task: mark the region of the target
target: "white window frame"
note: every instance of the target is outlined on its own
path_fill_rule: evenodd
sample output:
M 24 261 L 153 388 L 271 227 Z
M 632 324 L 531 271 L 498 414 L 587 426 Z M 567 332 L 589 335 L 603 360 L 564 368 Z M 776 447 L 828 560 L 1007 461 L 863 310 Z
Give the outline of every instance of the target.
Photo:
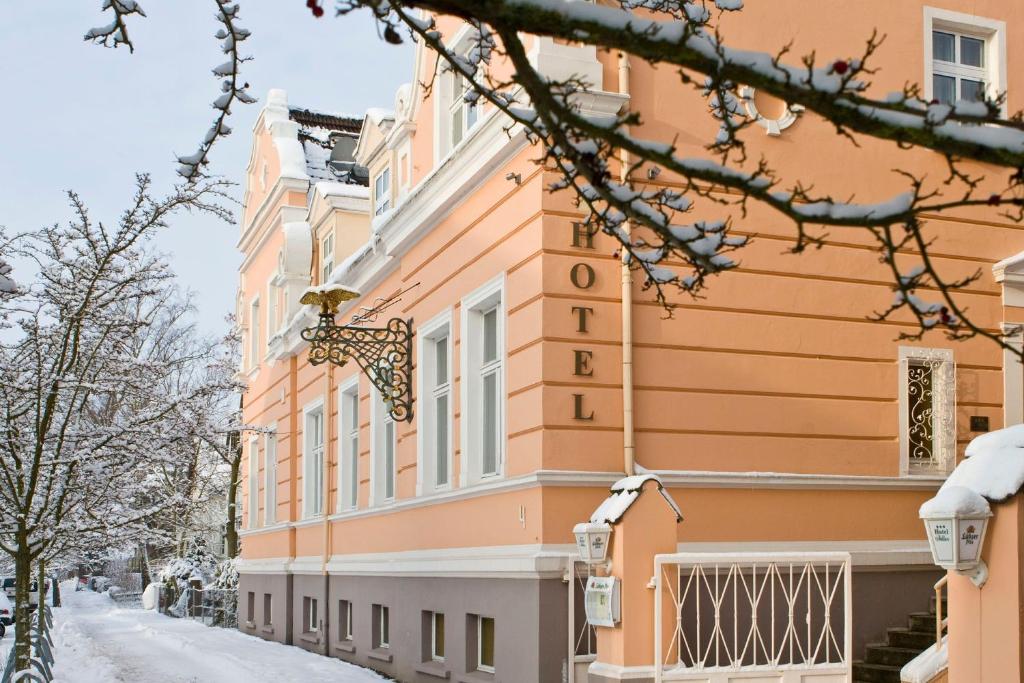
M 258 510 L 259 492 L 258 494 L 259 481 L 258 477 L 259 473 L 259 451 L 258 446 L 259 440 L 257 435 L 251 435 L 248 440 L 249 448 L 249 470 L 248 475 L 249 485 L 248 500 L 248 527 L 253 530 L 259 526 Z
M 1003 350 L 1003 373 L 1004 395 L 1003 407 L 1004 413 L 1004 427 L 1024 423 L 1024 365 L 1020 360 L 1019 355 L 1024 347 L 1024 323 L 1004 322 L 1002 328 L 1006 342 L 1011 348 Z
M 485 618 L 491 620 L 495 625 L 495 641 L 492 645 L 492 653 L 496 655 L 497 644 L 496 639 L 496 622 L 495 618 L 482 615 L 477 615 L 477 623 L 476 627 L 477 635 L 477 670 L 493 674 L 496 668 L 492 665 L 484 665 L 482 662 L 483 638 L 483 630 L 482 625 Z
M 318 599 L 308 596 L 304 596 L 304 600 L 308 600 L 308 605 L 307 614 L 303 616 L 309 618 L 305 625 L 308 633 L 315 633 L 319 631 L 318 608 Z
M 1007 86 L 1006 25 L 1005 21 L 984 18 L 973 15 L 925 6 L 923 10 L 924 14 L 924 78 L 923 89 L 925 101 L 930 101 L 934 98 L 933 87 L 933 77 L 935 73 L 935 61 L 933 57 L 933 31 L 949 32 L 985 40 L 985 66 L 981 71 L 985 72 L 986 94 L 988 98 L 993 99 L 999 94 L 1006 92 Z M 940 73 L 945 73 L 949 67 L 957 67 L 952 64 L 941 63 L 945 68 L 941 68 Z M 1006 107 L 1005 102 L 1002 108 L 1002 115 L 1006 117 Z M 959 99 L 959 87 L 956 94 Z M 975 77 L 965 73 L 969 77 Z
M 261 352 L 260 335 L 261 331 L 260 316 L 260 297 L 256 296 L 250 301 L 249 312 L 249 369 L 252 370 L 259 367 L 261 358 L 260 350 Z
M 397 424 L 389 414 L 384 403 L 384 396 L 373 386 L 371 392 L 371 431 L 370 506 L 377 506 L 392 503 L 396 500 L 397 486 Z M 387 443 L 389 430 L 390 435 L 392 458 L 390 472 L 386 472 Z M 390 495 L 388 495 L 388 476 L 390 476 L 391 488 Z
M 338 390 L 337 456 L 338 468 L 338 512 L 357 509 L 358 503 L 359 420 L 359 375 L 355 375 L 340 384 Z
M 420 327 L 417 337 L 419 412 L 417 434 L 417 495 L 428 494 L 452 489 L 453 461 L 454 392 L 453 343 L 453 310 L 448 308 Z M 446 452 L 437 454 L 437 426 L 436 401 L 442 395 L 447 397 L 447 436 Z M 447 339 L 447 381 L 441 385 L 437 385 L 435 360 L 436 342 L 443 337 Z M 439 483 L 437 479 L 438 456 L 444 458 L 447 476 L 446 481 Z
M 385 166 L 374 178 L 374 215 L 380 215 L 391 209 L 391 186 L 392 182 L 390 166 Z
M 376 648 L 390 649 L 390 615 L 388 606 L 381 604 L 375 604 L 374 606 L 377 610 L 377 619 Z
M 440 615 L 444 620 L 444 613 L 431 611 L 430 614 L 431 636 L 430 645 L 430 654 L 432 661 L 441 662 L 445 662 L 445 655 L 437 655 L 437 617 Z M 445 646 L 447 650 L 447 639 L 445 636 Z
M 899 350 L 899 396 L 898 400 L 899 420 L 900 476 L 943 476 L 951 472 L 955 465 L 956 453 L 956 371 L 952 349 L 911 347 L 901 346 Z M 927 468 L 913 467 L 910 459 L 909 416 L 910 401 L 908 375 L 909 367 L 915 359 L 938 363 L 937 372 L 933 372 L 932 398 L 933 406 L 933 458 L 936 466 Z
M 507 436 L 505 431 L 507 410 L 506 373 L 506 332 L 505 274 L 502 273 L 461 300 L 460 309 L 460 442 L 461 446 L 460 485 L 465 486 L 485 480 L 505 477 Z M 482 355 L 482 315 L 492 309 L 497 311 L 497 367 L 493 368 L 497 379 L 496 429 L 497 433 L 496 472 L 484 474 L 483 469 L 483 438 L 480 414 L 483 388 Z
M 334 268 L 335 240 L 334 229 L 329 229 L 326 234 L 320 240 L 320 278 L 319 283 L 324 284 L 328 283 Z
M 270 426 L 270 430 L 264 435 L 264 526 L 276 523 L 277 489 L 277 428 L 276 423 Z
M 473 126 L 466 126 L 466 110 L 467 104 L 463 104 L 463 126 L 461 140 L 454 145 L 451 127 L 451 117 L 454 105 L 452 94 L 452 81 L 455 75 L 450 71 L 437 74 L 437 97 L 434 97 L 434 120 L 435 124 L 434 147 L 435 166 L 465 142 L 471 135 L 474 128 L 478 128 L 487 113 L 479 102 L 476 106 L 476 118 Z M 464 24 L 450 41 L 448 48 L 456 54 L 467 54 L 478 34 L 477 30 L 468 24 Z
M 323 460 L 326 455 L 326 443 L 320 443 L 320 463 L 316 462 L 315 455 L 309 428 L 311 416 L 319 412 L 321 419 L 321 430 L 325 438 L 326 432 L 325 410 L 323 398 L 319 397 L 303 407 L 303 448 L 302 452 L 303 464 L 303 517 L 308 519 L 318 516 L 324 512 L 323 472 L 324 466 Z M 319 510 L 314 509 L 311 505 L 314 499 L 319 501 Z M 321 484 L 318 491 L 313 490 L 317 482 Z M 317 464 L 316 471 L 312 470 Z
M 353 628 L 353 601 L 346 599 L 342 599 L 338 602 L 346 604 L 345 617 L 341 624 L 343 630 L 339 635 L 339 640 L 344 641 L 351 641 L 354 639 Z

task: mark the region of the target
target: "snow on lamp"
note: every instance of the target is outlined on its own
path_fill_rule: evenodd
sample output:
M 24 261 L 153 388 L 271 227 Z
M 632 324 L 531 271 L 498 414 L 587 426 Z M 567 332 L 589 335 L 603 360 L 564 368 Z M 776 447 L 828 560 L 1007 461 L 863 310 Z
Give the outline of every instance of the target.
M 574 533 L 577 547 L 582 561 L 592 565 L 602 564 L 607 560 L 612 528 L 609 524 L 601 522 L 585 522 L 574 525 Z
M 919 510 L 919 515 L 924 522 L 934 563 L 948 570 L 969 577 L 974 584 L 980 588 L 988 579 L 988 568 L 980 556 L 988 523 L 992 513 L 987 500 L 973 490 L 960 486 L 943 486 L 935 497 L 925 502 Z

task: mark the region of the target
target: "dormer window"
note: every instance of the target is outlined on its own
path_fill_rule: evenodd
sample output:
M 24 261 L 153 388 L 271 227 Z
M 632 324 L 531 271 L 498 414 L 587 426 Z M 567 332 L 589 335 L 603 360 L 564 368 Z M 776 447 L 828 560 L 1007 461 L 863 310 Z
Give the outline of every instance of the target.
M 327 283 L 334 268 L 334 238 L 333 231 L 323 238 L 321 245 L 321 261 L 320 284 Z
M 390 175 L 390 168 L 384 168 L 376 177 L 374 181 L 374 211 L 375 215 L 380 215 L 387 211 L 391 208 L 390 185 L 391 180 Z
M 478 107 L 475 100 L 471 101 L 466 98 L 471 94 L 471 88 L 464 76 L 451 71 L 446 79 L 449 88 L 448 99 L 449 117 L 448 121 L 451 144 L 451 148 L 455 148 L 476 123 L 478 119 Z

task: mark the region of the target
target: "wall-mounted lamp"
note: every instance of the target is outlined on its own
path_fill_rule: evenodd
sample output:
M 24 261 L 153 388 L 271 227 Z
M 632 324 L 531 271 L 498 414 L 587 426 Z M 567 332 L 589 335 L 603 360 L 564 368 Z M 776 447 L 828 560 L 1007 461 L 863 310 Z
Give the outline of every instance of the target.
M 943 487 L 935 497 L 925 502 L 918 512 L 925 525 L 934 563 L 948 570 L 969 577 L 976 587 L 982 587 L 988 578 L 988 568 L 980 556 L 989 519 L 992 515 L 988 502 L 973 490 L 959 486 Z

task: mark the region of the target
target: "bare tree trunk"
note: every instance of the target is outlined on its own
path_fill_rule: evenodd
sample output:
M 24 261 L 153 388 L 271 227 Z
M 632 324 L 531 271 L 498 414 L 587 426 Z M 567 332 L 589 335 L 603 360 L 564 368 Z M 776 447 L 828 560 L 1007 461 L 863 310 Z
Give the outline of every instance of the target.
M 27 533 L 21 531 L 18 535 L 18 547 L 14 558 L 15 562 L 15 582 L 16 588 L 14 609 L 15 615 L 15 671 L 21 671 L 29 668 L 31 655 L 31 617 L 29 609 L 29 590 L 31 579 L 31 557 L 29 549 Z
M 45 560 L 40 558 L 38 562 L 38 599 L 37 608 L 38 632 L 41 636 L 45 628 L 45 600 L 46 596 L 45 583 Z
M 231 462 L 230 479 L 227 494 L 227 517 L 225 535 L 225 553 L 228 558 L 235 558 L 238 554 L 238 537 L 236 525 L 237 509 L 237 501 L 241 461 L 241 449 L 236 447 Z

